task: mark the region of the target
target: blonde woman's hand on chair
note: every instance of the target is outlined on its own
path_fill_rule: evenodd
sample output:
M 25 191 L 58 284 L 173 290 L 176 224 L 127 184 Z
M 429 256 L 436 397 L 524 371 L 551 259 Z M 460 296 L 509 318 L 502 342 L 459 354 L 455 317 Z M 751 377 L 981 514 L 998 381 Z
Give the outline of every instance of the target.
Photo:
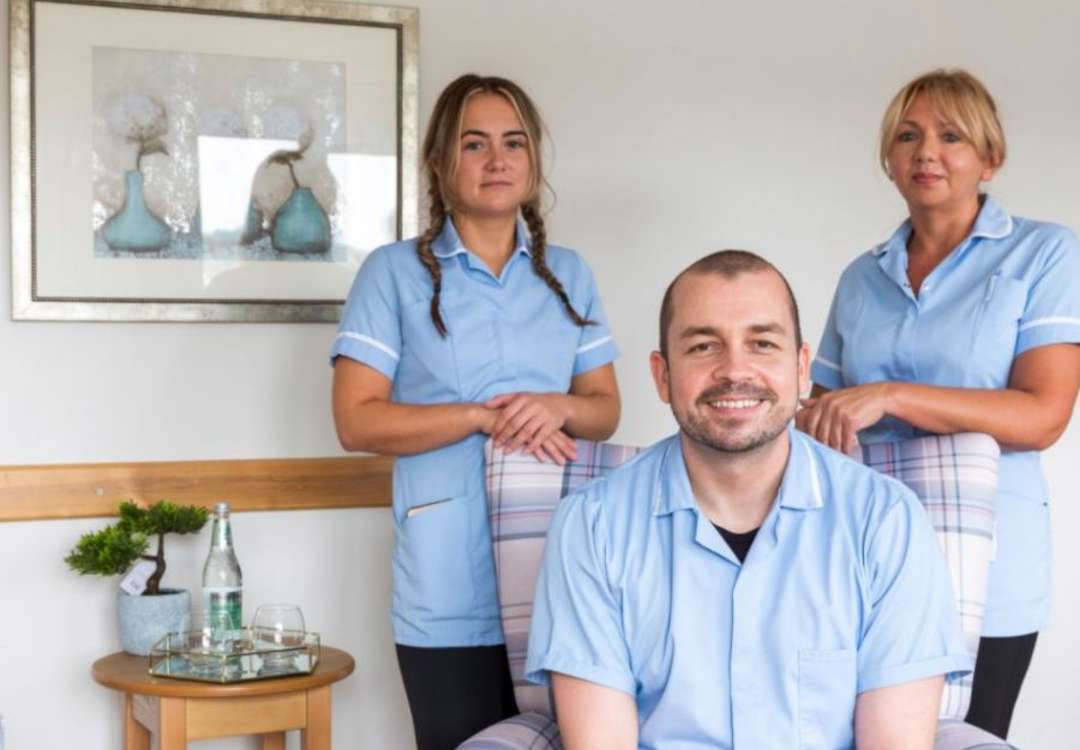
M 819 441 L 839 451 L 850 454 L 858 447 L 857 435 L 859 431 L 874 425 L 888 413 L 889 383 L 872 383 L 829 391 L 811 398 L 801 400 L 802 409 L 796 414 L 796 426 Z

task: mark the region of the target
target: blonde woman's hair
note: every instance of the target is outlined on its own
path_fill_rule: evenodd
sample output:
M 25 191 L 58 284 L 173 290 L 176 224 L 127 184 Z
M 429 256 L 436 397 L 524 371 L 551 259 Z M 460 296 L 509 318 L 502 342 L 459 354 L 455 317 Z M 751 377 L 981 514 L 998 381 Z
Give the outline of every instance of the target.
M 458 166 L 461 131 L 465 108 L 470 98 L 478 94 L 494 94 L 504 97 L 514 109 L 525 132 L 530 163 L 530 174 L 527 195 L 519 209 L 531 236 L 531 256 L 533 269 L 561 302 L 568 316 L 579 326 L 595 324 L 579 314 L 573 307 L 563 285 L 546 264 L 546 229 L 541 213 L 541 186 L 546 185 L 541 156 L 542 121 L 535 105 L 518 85 L 505 78 L 467 74 L 451 82 L 441 93 L 434 107 L 421 150 L 422 164 L 428 186 L 429 220 L 427 229 L 417 239 L 417 256 L 431 277 L 433 288 L 430 310 L 432 321 L 439 334 L 445 337 L 448 331 L 439 309 L 441 286 L 441 268 L 433 250 L 433 243 L 443 230 L 447 218 L 454 209 L 456 198 L 452 191 L 453 176 Z
M 994 169 L 1001 167 L 1006 158 L 1006 141 L 994 101 L 985 86 L 971 74 L 961 69 L 950 70 L 938 69 L 917 77 L 902 88 L 891 101 L 883 117 L 880 136 L 879 157 L 882 168 L 888 174 L 887 158 L 901 123 L 917 97 L 926 96 L 931 106 L 973 146 L 981 159 Z

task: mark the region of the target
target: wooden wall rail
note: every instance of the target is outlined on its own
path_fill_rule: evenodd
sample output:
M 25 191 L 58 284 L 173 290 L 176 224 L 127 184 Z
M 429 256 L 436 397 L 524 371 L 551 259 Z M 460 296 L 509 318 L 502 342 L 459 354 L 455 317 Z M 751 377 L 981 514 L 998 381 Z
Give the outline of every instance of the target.
M 165 498 L 179 503 L 211 506 L 222 499 L 230 502 L 233 510 L 288 510 L 390 506 L 392 458 L 362 457 L 115 463 L 56 465 L 0 466 L 0 521 L 11 521 L 114 516 L 120 500 L 129 498 L 143 504 Z

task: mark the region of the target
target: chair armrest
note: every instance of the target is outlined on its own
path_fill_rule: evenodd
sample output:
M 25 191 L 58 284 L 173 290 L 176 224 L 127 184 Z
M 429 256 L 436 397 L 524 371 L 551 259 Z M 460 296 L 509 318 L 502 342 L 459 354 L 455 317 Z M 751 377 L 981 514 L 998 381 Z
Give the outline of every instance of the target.
M 458 746 L 458 750 L 562 750 L 557 723 L 553 718 L 537 712 L 528 712 L 504 720 L 481 731 Z
M 999 738 L 975 726 L 956 719 L 940 719 L 934 745 L 934 750 L 1017 750 L 1014 746 Z

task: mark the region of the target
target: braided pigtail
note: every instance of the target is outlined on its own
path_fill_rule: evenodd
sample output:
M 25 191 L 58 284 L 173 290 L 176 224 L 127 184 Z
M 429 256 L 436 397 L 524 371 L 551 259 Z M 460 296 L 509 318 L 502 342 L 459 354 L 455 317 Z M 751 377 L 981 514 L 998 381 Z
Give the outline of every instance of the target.
M 552 272 L 546 263 L 546 228 L 537 206 L 537 201 L 533 200 L 523 204 L 521 208 L 522 215 L 526 223 L 532 238 L 531 255 L 533 270 L 555 294 L 562 303 L 569 317 L 580 327 L 596 325 L 595 321 L 589 320 L 581 316 L 573 307 L 564 286 Z
M 433 323 L 440 336 L 445 338 L 448 332 L 439 309 L 441 286 L 441 267 L 432 249 L 434 241 L 443 231 L 447 215 L 439 186 L 432 180 L 429 190 L 430 213 L 428 229 L 417 238 L 417 256 L 432 278 L 433 294 L 430 305 L 430 312 Z

